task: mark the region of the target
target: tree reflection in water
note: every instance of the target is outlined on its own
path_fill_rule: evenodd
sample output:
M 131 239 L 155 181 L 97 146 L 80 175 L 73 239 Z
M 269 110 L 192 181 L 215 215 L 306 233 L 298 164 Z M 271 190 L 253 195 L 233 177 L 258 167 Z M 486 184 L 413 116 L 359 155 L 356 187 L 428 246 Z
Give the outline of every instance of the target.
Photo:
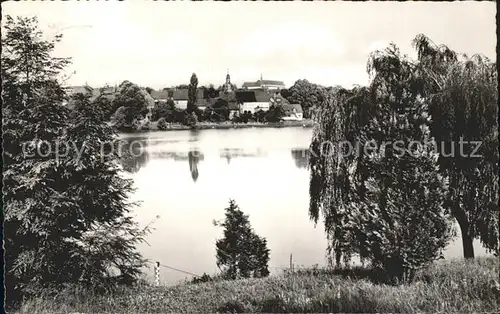
M 292 149 L 291 152 L 292 158 L 294 159 L 296 167 L 300 169 L 309 169 L 309 159 L 310 153 L 308 149 Z
M 196 182 L 198 178 L 199 175 L 198 164 L 200 160 L 203 160 L 203 155 L 200 151 L 196 150 L 190 150 L 188 154 L 189 168 L 190 168 L 191 176 L 194 182 Z
M 116 148 L 120 158 L 119 159 L 122 166 L 124 170 L 128 172 L 135 173 L 148 163 L 150 158 L 149 154 L 146 149 L 148 145 L 147 140 L 138 138 L 126 138 L 120 140 L 121 149 Z

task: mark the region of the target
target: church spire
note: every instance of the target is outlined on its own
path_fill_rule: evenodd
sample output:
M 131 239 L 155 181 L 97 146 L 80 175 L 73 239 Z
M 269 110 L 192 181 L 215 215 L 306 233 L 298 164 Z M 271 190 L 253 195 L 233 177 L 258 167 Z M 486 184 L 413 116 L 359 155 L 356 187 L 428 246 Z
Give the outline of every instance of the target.
M 227 69 L 226 81 L 224 87 L 225 92 L 231 92 L 232 90 L 231 86 L 229 70 Z

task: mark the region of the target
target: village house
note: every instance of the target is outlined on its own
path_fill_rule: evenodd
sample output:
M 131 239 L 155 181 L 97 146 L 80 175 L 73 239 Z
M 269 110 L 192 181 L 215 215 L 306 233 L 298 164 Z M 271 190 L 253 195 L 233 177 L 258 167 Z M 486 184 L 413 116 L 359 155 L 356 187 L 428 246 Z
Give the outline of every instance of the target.
M 239 110 L 241 114 L 248 111 L 253 114 L 261 110 L 265 111 L 269 110 L 270 95 L 266 91 L 262 90 L 253 90 L 251 91 L 237 91 L 236 96 L 237 100 L 240 105 Z
M 160 102 L 163 101 L 167 101 L 170 99 L 172 99 L 178 109 L 186 110 L 189 98 L 189 93 L 188 89 L 173 89 L 170 94 L 167 92 L 166 96 L 163 94 L 158 95 L 156 99 Z M 196 104 L 199 109 L 203 110 L 208 106 L 208 102 L 206 101 L 203 89 L 197 89 L 196 96 Z
M 229 111 L 229 118 L 232 119 L 235 115 L 247 112 L 253 114 L 261 110 L 268 111 L 271 105 L 287 105 L 285 120 L 302 120 L 302 108 L 298 105 L 289 105 L 285 98 L 280 95 L 280 89 L 286 86 L 280 81 L 266 81 L 261 79 L 256 82 L 252 82 L 243 84 L 243 89 L 237 90 L 231 82 L 228 70 L 226 77 L 225 83 L 222 85 L 217 97 L 210 96 L 207 88 L 198 88 L 196 95 L 196 106 L 202 111 L 209 107 L 215 107 L 218 101 L 223 100 L 227 104 Z M 188 89 L 183 89 L 167 89 L 160 91 L 152 91 L 151 94 L 155 100 L 155 103 L 166 102 L 170 99 L 173 100 L 178 109 L 186 110 L 189 96 Z
M 300 104 L 282 104 L 283 108 L 285 112 L 285 116 L 281 119 L 284 121 L 299 121 L 303 120 L 303 112 L 302 108 Z
M 164 90 L 157 91 L 155 90 L 151 91 L 151 95 L 153 98 L 155 102 L 155 104 L 162 103 L 167 103 L 170 98 L 171 100 L 172 96 L 172 91 L 166 90 L 168 89 L 162 89 Z
M 71 99 L 71 97 L 79 93 L 84 94 L 91 93 L 91 101 L 95 100 L 98 96 L 103 96 L 111 100 L 112 100 L 117 89 L 117 87 L 113 87 L 107 86 L 100 88 L 93 88 L 86 84 L 87 85 L 75 86 L 67 86 L 63 87 L 64 92 L 65 91 L 67 98 L 62 104 L 71 108 L 73 105 Z
M 83 94 L 87 93 L 87 90 L 92 90 L 92 88 L 90 86 L 86 85 L 82 85 L 80 86 L 66 86 L 62 88 L 65 92 L 68 97 L 70 97 L 78 93 L 82 93 Z

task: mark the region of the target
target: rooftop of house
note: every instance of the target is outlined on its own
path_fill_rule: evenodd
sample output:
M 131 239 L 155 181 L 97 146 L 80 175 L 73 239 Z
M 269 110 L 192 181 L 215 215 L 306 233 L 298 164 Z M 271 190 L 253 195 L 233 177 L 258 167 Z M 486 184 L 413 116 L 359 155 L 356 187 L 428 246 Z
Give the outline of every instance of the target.
M 285 85 L 282 81 L 268 80 L 258 80 L 254 82 L 244 82 L 242 86 L 245 87 L 255 87 L 265 85 L 270 85 L 285 86 Z
M 205 104 L 206 102 L 208 107 L 213 107 L 218 100 L 219 102 L 219 99 L 225 100 L 227 103 L 228 109 L 231 110 L 239 110 L 238 102 L 237 104 L 235 97 L 233 100 L 229 100 L 225 99 L 222 97 L 219 97 L 215 98 L 203 99 L 200 103 L 200 100 L 198 100 L 197 105 L 200 106 L 205 106 Z M 202 105 L 199 104 L 201 103 Z
M 255 96 L 257 102 L 269 102 L 271 95 L 267 92 L 263 90 L 254 90 Z
M 253 90 L 251 91 L 237 91 L 236 93 L 236 97 L 237 101 L 241 103 L 246 102 L 269 102 L 271 96 L 267 91 L 261 90 Z
M 189 98 L 189 94 L 188 89 L 175 89 L 177 90 L 173 90 L 173 99 L 176 100 L 188 100 Z M 205 93 L 203 89 L 197 89 L 197 91 L 196 98 L 199 99 L 197 100 L 206 98 L 205 95 Z
M 69 97 L 70 97 L 76 94 L 85 94 L 90 93 L 91 102 L 99 97 L 104 97 L 110 100 L 114 99 L 115 87 L 110 87 L 108 86 L 100 88 L 93 88 L 87 85 L 81 86 L 69 86 L 63 87 Z M 72 102 L 71 99 L 68 103 L 68 107 L 72 107 Z
M 235 92 L 237 101 L 241 103 L 246 102 L 256 102 L 256 100 L 255 93 L 252 91 L 237 91 Z
M 70 94 L 82 93 L 86 93 L 87 91 L 87 89 L 93 90 L 92 87 L 84 85 L 80 86 L 67 86 L 63 87 L 63 90 Z
M 168 99 L 169 95 L 169 91 L 168 90 L 164 90 L 156 91 L 158 90 L 153 90 L 152 92 L 151 90 L 151 95 L 155 100 L 164 99 Z
M 180 89 L 178 90 L 174 90 L 173 93 L 173 99 L 176 100 L 188 100 L 188 90 L 186 89 Z

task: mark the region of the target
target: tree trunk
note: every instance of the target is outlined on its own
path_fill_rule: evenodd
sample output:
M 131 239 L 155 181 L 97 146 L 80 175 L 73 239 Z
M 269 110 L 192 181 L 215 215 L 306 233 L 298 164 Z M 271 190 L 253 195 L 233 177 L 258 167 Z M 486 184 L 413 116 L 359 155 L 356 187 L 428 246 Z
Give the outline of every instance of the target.
M 474 255 L 473 240 L 471 236 L 469 235 L 468 231 L 466 231 L 462 228 L 461 227 L 462 232 L 462 236 L 463 250 L 464 258 L 468 259 L 472 259 L 475 257 Z
M 462 240 L 463 248 L 463 252 L 464 258 L 469 259 L 473 259 L 475 256 L 474 257 L 473 239 L 469 231 L 469 223 L 466 218 L 464 219 L 458 219 L 459 224 L 461 231 Z
M 341 266 L 341 260 L 342 254 L 340 250 L 341 249 L 337 249 L 335 253 L 335 266 L 336 268 L 340 268 Z

